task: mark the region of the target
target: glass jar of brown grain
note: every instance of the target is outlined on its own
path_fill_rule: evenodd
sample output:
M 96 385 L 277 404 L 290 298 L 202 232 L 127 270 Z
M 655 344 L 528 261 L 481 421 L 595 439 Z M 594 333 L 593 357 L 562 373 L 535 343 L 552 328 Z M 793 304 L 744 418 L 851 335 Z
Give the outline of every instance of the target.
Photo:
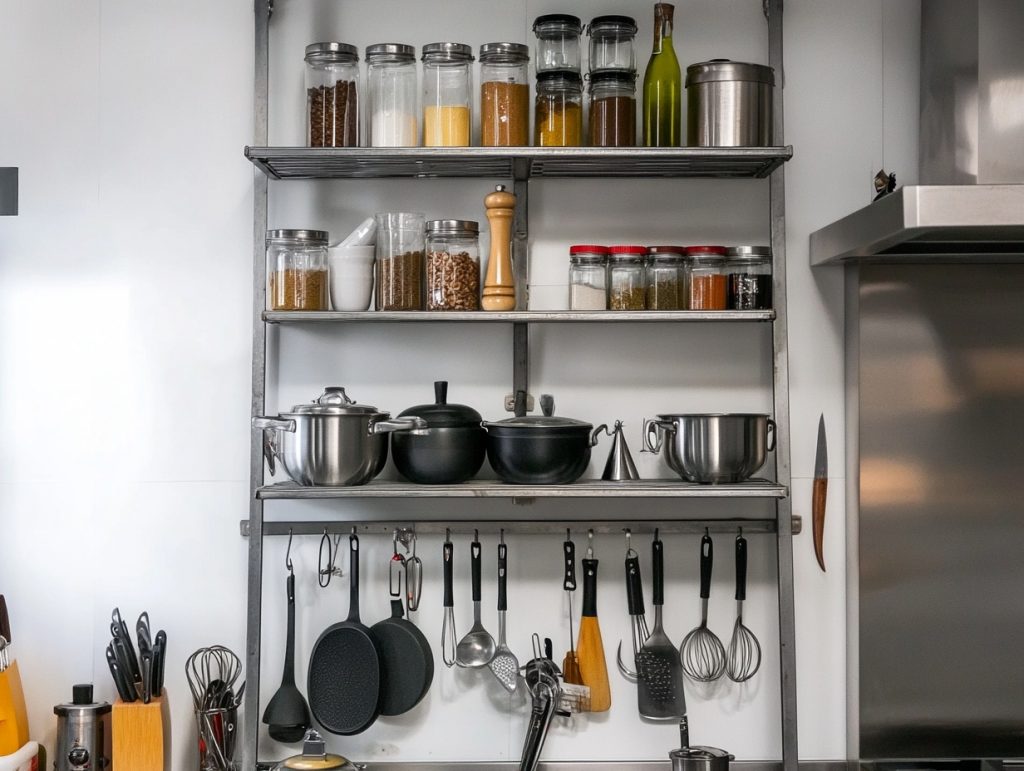
M 358 52 L 355 46 L 336 42 L 322 42 L 308 45 L 305 50 L 305 82 L 307 93 L 307 146 L 312 147 L 355 147 L 359 145 L 357 85 L 359 79 Z
M 688 310 L 725 310 L 727 306 L 727 279 L 724 268 L 726 249 L 722 246 L 688 246 L 686 249 L 689 292 Z
M 636 143 L 636 123 L 635 72 L 625 71 L 600 71 L 590 73 L 589 142 L 590 146 L 601 147 L 633 147 Z
M 529 49 L 524 44 L 499 42 L 482 45 L 479 52 L 481 91 L 481 145 L 492 147 L 527 146 L 529 142 L 529 125 L 530 115 L 528 69 Z
M 267 230 L 266 237 L 267 271 L 268 279 L 267 293 L 269 309 L 277 311 L 321 311 L 329 309 L 328 259 L 327 254 L 328 232 L 319 230 L 297 229 Z

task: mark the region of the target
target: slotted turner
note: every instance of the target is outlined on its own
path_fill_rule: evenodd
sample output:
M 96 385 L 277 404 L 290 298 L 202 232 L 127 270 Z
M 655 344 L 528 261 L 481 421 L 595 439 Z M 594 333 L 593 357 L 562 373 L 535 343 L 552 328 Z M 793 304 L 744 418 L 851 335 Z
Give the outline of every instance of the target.
M 489 664 L 489 668 L 504 688 L 510 692 L 514 692 L 517 688 L 519 663 L 516 657 L 508 647 L 506 641 L 507 580 L 507 547 L 504 542 L 502 531 L 501 541 L 498 546 L 498 599 L 497 604 L 499 628 L 498 646 Z
M 638 695 L 638 709 L 641 716 L 653 720 L 676 720 L 686 713 L 683 688 L 681 662 L 676 648 L 664 631 L 662 621 L 662 607 L 664 603 L 664 565 L 663 544 L 656 529 L 652 545 L 653 601 L 655 621 L 653 630 L 636 656 Z

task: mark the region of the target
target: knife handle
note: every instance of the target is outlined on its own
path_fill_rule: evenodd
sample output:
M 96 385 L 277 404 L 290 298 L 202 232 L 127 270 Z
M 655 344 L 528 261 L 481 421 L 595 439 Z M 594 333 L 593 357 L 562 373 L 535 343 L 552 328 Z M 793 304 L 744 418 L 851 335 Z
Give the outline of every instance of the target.
M 813 541 L 815 555 L 820 568 L 824 573 L 825 567 L 823 552 L 823 541 L 828 479 L 824 478 L 814 478 L 812 488 L 812 519 Z

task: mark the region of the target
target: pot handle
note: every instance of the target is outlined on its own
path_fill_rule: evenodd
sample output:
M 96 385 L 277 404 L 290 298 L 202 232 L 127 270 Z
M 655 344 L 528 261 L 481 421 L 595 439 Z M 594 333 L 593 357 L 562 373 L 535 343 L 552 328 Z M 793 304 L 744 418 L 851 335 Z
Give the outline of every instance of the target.
M 295 432 L 297 423 L 292 419 L 271 418 L 262 416 L 252 418 L 252 424 L 254 428 L 263 430 L 263 453 L 272 476 L 276 474 L 276 458 L 282 458 L 282 452 L 279 440 L 279 431 Z
M 767 418 L 767 430 L 768 436 L 766 442 L 766 451 L 769 452 L 774 451 L 776 446 L 777 426 L 776 422 L 772 418 Z
M 374 435 L 385 433 L 400 432 L 411 432 L 415 435 L 423 435 L 427 433 L 428 426 L 425 420 L 417 416 L 408 416 L 398 418 L 381 420 L 370 424 L 369 429 L 369 434 Z
M 590 442 L 589 446 L 592 447 L 596 446 L 600 435 L 603 432 L 609 435 L 611 435 L 606 424 L 601 424 L 592 431 L 590 438 Z
M 650 452 L 656 454 L 660 453 L 663 444 L 662 429 L 665 427 L 663 422 L 654 418 L 645 418 L 643 423 L 642 434 L 641 452 Z M 656 443 L 651 441 L 652 434 L 656 437 Z

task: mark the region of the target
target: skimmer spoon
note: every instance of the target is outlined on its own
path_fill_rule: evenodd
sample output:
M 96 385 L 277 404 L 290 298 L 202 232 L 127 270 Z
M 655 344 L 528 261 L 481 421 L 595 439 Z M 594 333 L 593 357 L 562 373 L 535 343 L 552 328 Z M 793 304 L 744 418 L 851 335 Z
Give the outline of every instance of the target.
M 506 644 L 507 577 L 507 547 L 504 542 L 502 530 L 501 541 L 498 546 L 498 599 L 497 603 L 499 630 L 498 646 L 489 664 L 490 669 L 502 686 L 510 692 L 514 692 L 518 684 L 519 661 Z

